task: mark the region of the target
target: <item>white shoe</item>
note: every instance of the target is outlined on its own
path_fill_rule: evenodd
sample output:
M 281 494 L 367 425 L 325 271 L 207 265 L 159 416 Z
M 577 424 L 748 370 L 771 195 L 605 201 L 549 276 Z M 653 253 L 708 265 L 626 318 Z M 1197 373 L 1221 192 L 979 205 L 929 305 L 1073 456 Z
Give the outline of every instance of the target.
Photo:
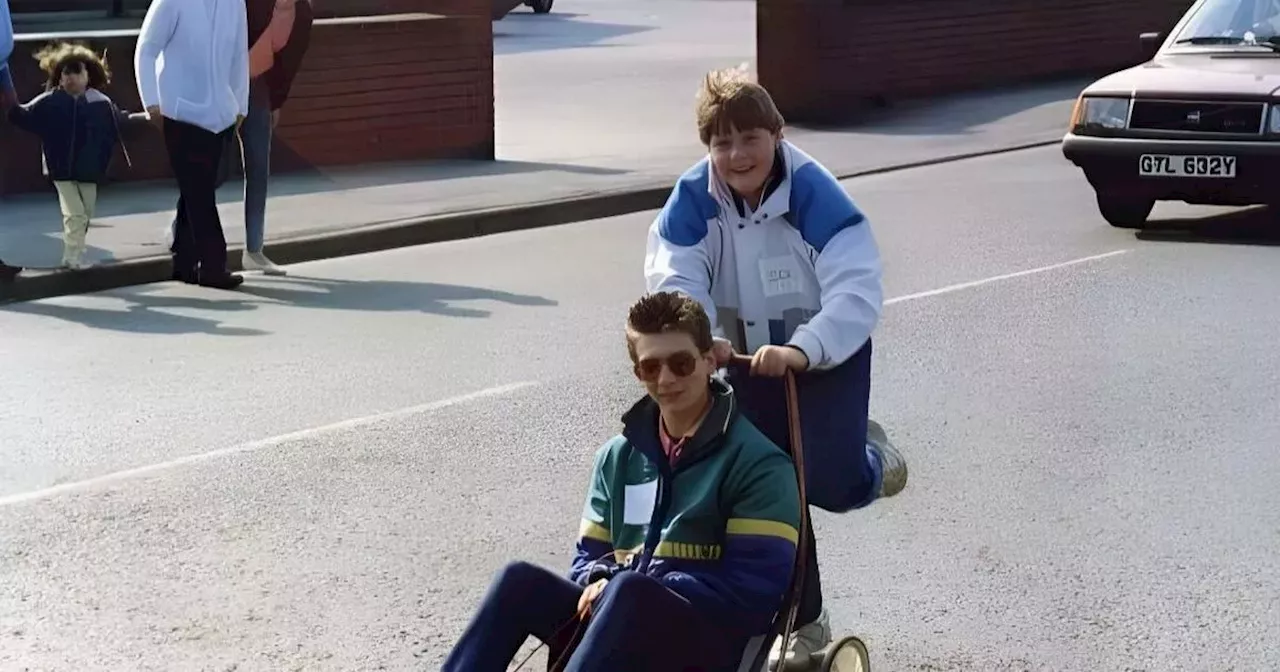
M 82 256 L 73 255 L 64 257 L 61 262 L 60 267 L 64 269 L 73 270 L 81 270 L 89 268 L 92 266 L 92 262 L 85 260 Z
M 781 637 L 775 638 L 768 660 L 768 669 L 778 672 L 803 672 L 817 668 L 821 661 L 816 655 L 832 642 L 832 636 L 828 611 L 824 608 L 815 622 L 798 627 L 793 633 L 786 653 L 784 665 L 779 666 Z
M 908 468 L 904 457 L 892 444 L 882 426 L 873 420 L 868 419 L 868 448 L 875 452 L 880 459 L 883 475 L 880 497 L 891 497 L 902 491 L 906 487 L 908 476 Z
M 262 252 L 252 253 L 245 251 L 242 256 L 242 266 L 245 271 L 262 271 L 265 275 L 280 276 L 285 276 L 286 272 L 271 261 Z

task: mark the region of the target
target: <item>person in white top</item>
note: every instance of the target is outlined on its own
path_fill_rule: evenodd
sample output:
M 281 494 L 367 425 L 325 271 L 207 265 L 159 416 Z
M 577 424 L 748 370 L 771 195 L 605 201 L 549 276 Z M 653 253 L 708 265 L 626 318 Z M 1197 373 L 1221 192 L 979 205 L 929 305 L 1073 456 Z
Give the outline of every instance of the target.
M 13 48 L 13 31 L 8 4 L 8 0 L 0 0 L 0 113 L 7 113 L 10 108 L 17 104 L 17 96 L 12 81 L 7 62 Z M 0 260 L 0 283 L 12 282 L 21 271 L 22 267 L 9 265 Z
M 136 48 L 134 65 L 140 98 L 150 119 L 162 127 L 170 163 L 180 191 L 173 242 L 174 279 L 193 284 L 228 289 L 238 286 L 244 278 L 228 271 L 226 243 L 216 205 L 216 191 L 222 154 L 248 112 L 249 70 L 245 0 L 153 0 L 146 14 Z

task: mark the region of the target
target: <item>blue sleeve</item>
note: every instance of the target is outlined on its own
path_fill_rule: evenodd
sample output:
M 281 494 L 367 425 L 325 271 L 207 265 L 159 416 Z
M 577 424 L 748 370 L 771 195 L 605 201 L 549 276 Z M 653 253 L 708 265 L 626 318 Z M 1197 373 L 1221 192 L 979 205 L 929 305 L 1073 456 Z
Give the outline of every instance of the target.
M 819 285 L 821 309 L 813 318 L 795 330 L 790 343 L 805 352 L 812 369 L 830 369 L 846 361 L 861 349 L 878 323 L 883 306 L 882 268 L 879 250 L 866 217 L 831 173 L 817 163 L 808 163 L 798 169 L 793 178 L 793 199 L 794 223 L 802 237 L 816 251 L 815 270 Z
M 700 243 L 708 231 L 707 222 L 717 214 L 717 205 L 709 193 L 710 165 L 709 159 L 704 158 L 685 172 L 678 180 L 657 218 L 656 224 L 657 232 L 663 240 L 672 245 L 687 247 Z
M 650 227 L 644 264 L 644 272 L 647 292 L 671 291 L 684 293 L 699 302 L 710 318 L 711 323 L 718 333 L 716 307 L 711 297 L 711 289 L 714 278 L 713 266 L 705 242 L 709 229 L 709 222 L 717 216 L 718 206 L 708 190 L 710 171 L 709 159 L 703 159 L 681 176 L 664 206 Z
M 611 515 L 609 491 L 605 476 L 616 439 L 597 450 L 593 463 L 593 470 L 582 512 L 569 579 L 584 586 L 603 576 L 610 576 L 617 571 L 617 564 L 611 556 L 614 550 L 609 526 Z
M 8 0 L 0 0 L 0 69 L 4 68 L 13 51 L 14 45 L 14 34 L 9 7 L 8 6 Z
M 867 219 L 833 174 L 816 162 L 810 162 L 799 167 L 793 176 L 792 197 L 792 210 L 795 214 L 795 224 L 804 240 L 820 253 L 833 238 L 844 229 L 863 224 Z
M 779 610 L 790 584 L 795 561 L 800 522 L 800 504 L 793 463 L 781 450 L 771 446 L 767 454 L 743 474 L 729 479 L 733 499 L 730 516 L 726 524 L 723 560 L 716 571 L 673 571 L 661 577 L 664 584 L 706 613 L 720 614 L 742 624 L 753 633 L 763 633 Z

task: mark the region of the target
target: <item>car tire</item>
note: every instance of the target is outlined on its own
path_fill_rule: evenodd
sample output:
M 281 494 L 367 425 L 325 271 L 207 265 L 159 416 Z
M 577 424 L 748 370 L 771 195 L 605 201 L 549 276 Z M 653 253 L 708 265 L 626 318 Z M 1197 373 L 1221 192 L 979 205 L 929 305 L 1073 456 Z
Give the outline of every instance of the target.
M 553 4 L 553 0 L 529 0 L 528 4 L 532 9 L 535 14 L 545 14 L 550 12 Z
M 1111 194 L 1101 192 L 1097 194 L 1097 204 L 1101 215 L 1110 225 L 1117 228 L 1134 229 L 1141 229 L 1145 227 L 1148 218 L 1155 205 L 1154 199 L 1146 199 L 1123 195 Z

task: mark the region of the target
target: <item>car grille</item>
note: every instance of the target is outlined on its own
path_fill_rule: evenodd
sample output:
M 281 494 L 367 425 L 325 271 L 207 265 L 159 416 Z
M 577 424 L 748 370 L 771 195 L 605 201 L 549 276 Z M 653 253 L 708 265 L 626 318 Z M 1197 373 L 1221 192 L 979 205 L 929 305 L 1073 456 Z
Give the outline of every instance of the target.
M 1265 105 L 1261 103 L 1239 102 L 1150 101 L 1138 99 L 1133 104 L 1129 128 L 1133 129 L 1203 133 L 1260 134 L 1263 129 L 1262 125 Z

